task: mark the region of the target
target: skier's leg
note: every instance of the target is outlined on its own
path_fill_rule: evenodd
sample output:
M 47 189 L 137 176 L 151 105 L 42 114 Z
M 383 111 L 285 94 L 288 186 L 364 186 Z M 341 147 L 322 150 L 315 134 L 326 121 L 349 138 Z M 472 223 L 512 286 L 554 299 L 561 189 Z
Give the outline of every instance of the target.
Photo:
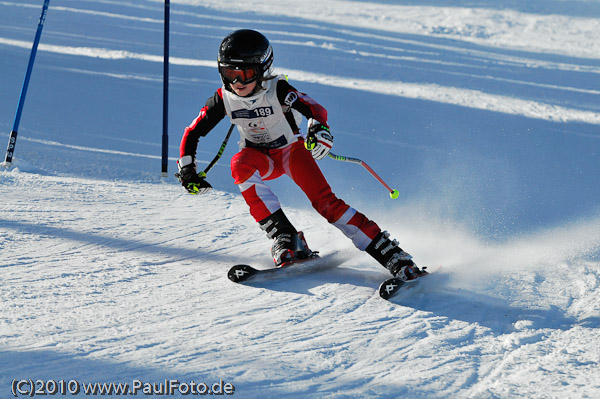
M 264 153 L 258 150 L 250 148 L 244 148 L 233 157 L 231 161 L 231 170 L 235 185 L 237 185 L 250 209 L 251 214 L 257 222 L 259 222 L 281 208 L 278 198 L 264 182 L 264 178 L 273 178 L 273 174 L 280 173 L 275 170 L 274 162 Z
M 312 253 L 304 241 L 302 233 L 297 231 L 285 215 L 276 196 L 265 183 L 264 179 L 274 179 L 282 174 L 280 166 L 269 156 L 264 152 L 255 149 L 245 148 L 233 157 L 231 163 L 232 175 L 250 209 L 251 214 L 261 227 L 273 241 L 271 251 L 275 264 L 279 265 L 297 259 L 308 258 Z
M 304 148 L 303 140 L 291 145 L 286 158 L 282 159 L 284 170 L 306 194 L 315 210 L 346 235 L 358 249 L 365 250 L 380 231 L 378 225 L 340 199 L 335 195 L 309 151 Z
M 365 251 L 386 268 L 394 275 L 404 276 L 408 279 L 415 278 L 415 273 L 421 273 L 412 260 L 412 256 L 405 252 L 398 246 L 398 241 L 390 239 L 387 231 L 382 231 L 376 223 L 346 204 L 334 195 L 328 183 L 310 153 L 304 149 L 303 142 L 295 143 L 289 155 L 290 159 L 283 163 L 288 166 L 285 171 L 301 188 L 312 202 L 314 208 L 331 223 L 349 237 L 358 249 Z

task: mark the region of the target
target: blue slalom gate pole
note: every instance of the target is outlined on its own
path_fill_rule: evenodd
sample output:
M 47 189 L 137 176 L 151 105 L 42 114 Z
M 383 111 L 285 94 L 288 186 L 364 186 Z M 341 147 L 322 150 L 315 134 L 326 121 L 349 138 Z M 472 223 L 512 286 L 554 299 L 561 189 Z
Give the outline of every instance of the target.
M 6 153 L 5 160 L 1 165 L 5 167 L 10 167 L 12 161 L 17 138 L 17 134 L 26 95 L 37 51 L 37 49 L 40 39 L 49 4 L 49 0 L 44 0 L 42 11 L 31 51 L 28 65 L 21 91 L 18 105 L 11 133 L 10 133 L 8 145 Z
M 169 0 L 165 0 L 164 21 L 164 50 L 163 73 L 163 122 L 162 145 L 162 163 L 161 176 L 166 178 L 168 169 L 168 100 L 169 78 L 169 26 L 170 4 Z

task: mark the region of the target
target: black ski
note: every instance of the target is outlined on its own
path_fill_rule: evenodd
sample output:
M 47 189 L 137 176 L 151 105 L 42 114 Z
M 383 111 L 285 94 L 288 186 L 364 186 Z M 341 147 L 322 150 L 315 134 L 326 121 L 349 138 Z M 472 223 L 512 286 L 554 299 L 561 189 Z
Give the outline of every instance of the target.
M 230 280 L 236 283 L 243 283 L 249 281 L 260 281 L 308 272 L 313 272 L 318 270 L 337 266 L 344 262 L 347 258 L 336 252 L 321 257 L 317 255 L 304 259 L 289 263 L 279 267 L 271 267 L 263 269 L 258 269 L 246 264 L 242 264 L 234 265 L 229 271 L 227 275 Z
M 341 253 L 337 252 L 320 257 L 316 255 L 310 258 L 304 259 L 289 263 L 279 267 L 270 267 L 262 269 L 258 269 L 247 264 L 240 264 L 232 266 L 227 275 L 232 282 L 239 283 L 256 283 L 268 280 L 277 279 L 305 273 L 310 273 L 330 268 L 336 267 L 345 262 L 349 258 L 341 255 Z M 405 289 L 417 284 L 421 278 L 430 274 L 423 267 L 420 274 L 417 278 L 406 281 L 398 277 L 392 277 L 382 282 L 379 287 L 378 292 L 381 298 L 388 300 L 392 298 Z
M 404 280 L 398 277 L 393 277 L 386 280 L 382 282 L 380 286 L 378 291 L 381 298 L 388 300 L 398 294 L 398 293 L 414 284 L 417 284 L 420 279 L 421 278 L 430 274 L 422 268 L 422 272 L 417 278 L 410 280 Z

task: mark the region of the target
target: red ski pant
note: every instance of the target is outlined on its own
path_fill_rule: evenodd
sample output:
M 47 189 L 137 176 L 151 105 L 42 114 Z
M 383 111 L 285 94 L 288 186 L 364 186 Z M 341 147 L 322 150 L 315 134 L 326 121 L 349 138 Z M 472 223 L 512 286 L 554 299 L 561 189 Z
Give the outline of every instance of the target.
M 302 190 L 307 196 L 315 210 L 329 222 L 341 230 L 346 236 L 350 238 L 358 249 L 364 250 L 380 231 L 377 224 L 336 197 L 311 154 L 304 147 L 304 141 L 300 140 L 281 149 L 266 149 L 244 148 L 232 158 L 231 165 L 232 175 L 250 209 L 251 214 L 257 222 L 263 220 L 281 207 L 278 198 L 264 182 L 275 179 L 284 174 L 288 175 Z

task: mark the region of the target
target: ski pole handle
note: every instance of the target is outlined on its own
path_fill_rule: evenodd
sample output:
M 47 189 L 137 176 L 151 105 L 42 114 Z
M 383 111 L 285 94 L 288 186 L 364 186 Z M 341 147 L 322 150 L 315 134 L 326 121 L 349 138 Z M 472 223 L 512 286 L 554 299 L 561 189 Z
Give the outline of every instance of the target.
M 376 172 L 366 163 L 360 159 L 338 155 L 329 152 L 328 155 L 331 158 L 335 160 L 352 163 L 358 164 L 362 166 L 376 179 L 386 188 L 389 194 L 392 199 L 396 199 L 400 196 L 398 190 L 390 188 Z

